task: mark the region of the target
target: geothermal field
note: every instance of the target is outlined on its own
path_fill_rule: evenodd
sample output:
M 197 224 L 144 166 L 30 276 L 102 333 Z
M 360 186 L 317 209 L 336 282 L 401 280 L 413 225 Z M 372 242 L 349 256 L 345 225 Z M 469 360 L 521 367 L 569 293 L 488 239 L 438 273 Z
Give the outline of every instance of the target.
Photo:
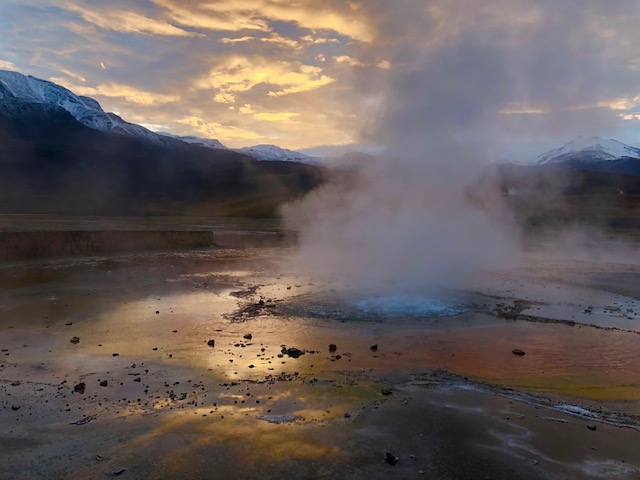
M 75 218 L 44 216 L 3 216 L 4 243 L 13 224 L 34 244 L 60 230 L 140 233 L 161 238 L 161 233 L 210 232 L 213 242 L 208 246 L 155 249 L 144 251 L 55 256 L 40 251 L 40 258 L 5 259 L 0 270 L 0 414 L 1 478 L 273 478 L 640 478 L 640 382 L 640 259 L 633 236 L 571 237 L 569 245 L 535 237 L 528 238 L 521 258 L 507 269 L 456 279 L 456 283 L 438 287 L 436 281 L 393 284 L 391 276 L 384 291 L 379 285 L 357 283 L 357 277 L 302 274 L 296 259 L 305 248 L 301 236 L 274 220 Z

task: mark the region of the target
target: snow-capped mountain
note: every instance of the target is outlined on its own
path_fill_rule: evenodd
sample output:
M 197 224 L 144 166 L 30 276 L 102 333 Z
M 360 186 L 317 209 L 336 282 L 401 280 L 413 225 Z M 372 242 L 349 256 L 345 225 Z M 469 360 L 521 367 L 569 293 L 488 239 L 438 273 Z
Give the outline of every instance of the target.
M 217 149 L 226 149 L 228 148 L 216 139 L 206 139 L 194 136 L 181 136 L 175 135 L 165 132 L 158 132 L 158 134 L 164 136 L 182 141 L 186 143 L 197 145 L 199 146 Z
M 285 161 L 311 164 L 315 164 L 319 163 L 316 158 L 299 152 L 278 147 L 274 145 L 263 144 L 254 146 L 235 149 L 235 151 L 252 157 L 261 161 Z
M 62 108 L 68 112 L 83 125 L 95 130 L 120 134 L 162 146 L 184 146 L 184 143 L 215 149 L 228 149 L 216 139 L 206 139 L 193 136 L 179 136 L 163 132 L 153 132 L 142 126 L 127 122 L 114 113 L 105 112 L 97 101 L 89 97 L 77 95 L 65 88 L 52 82 L 25 75 L 18 72 L 0 70 L 0 104 L 4 109 L 17 110 L 25 108 L 28 104 L 40 104 L 52 108 Z M 319 163 L 316 158 L 294 151 L 281 148 L 274 145 L 258 145 L 232 150 L 260 161 L 285 161 L 318 165 Z
M 568 162 L 579 162 L 583 164 L 591 164 L 606 161 L 614 161 L 626 159 L 640 159 L 640 148 L 633 147 L 612 139 L 605 139 L 598 137 L 591 137 L 587 138 L 580 136 L 559 148 L 553 149 L 537 157 L 536 165 L 541 165 L 558 164 Z
M 105 112 L 97 101 L 89 97 L 76 95 L 67 89 L 57 84 L 30 76 L 23 75 L 17 72 L 0 70 L 0 104 L 19 109 L 25 104 L 34 103 L 60 107 L 67 111 L 81 123 L 90 128 L 101 131 L 115 133 L 137 138 L 159 145 L 176 145 L 174 140 L 151 131 L 139 125 L 126 122 L 114 113 Z

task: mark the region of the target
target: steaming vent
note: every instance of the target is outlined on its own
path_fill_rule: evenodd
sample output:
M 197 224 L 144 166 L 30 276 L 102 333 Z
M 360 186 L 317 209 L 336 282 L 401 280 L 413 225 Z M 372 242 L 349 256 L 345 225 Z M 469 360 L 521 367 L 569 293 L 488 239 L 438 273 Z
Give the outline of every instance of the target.
M 355 307 L 368 314 L 402 317 L 412 316 L 417 317 L 430 317 L 456 315 L 462 313 L 462 310 L 456 305 L 420 295 L 412 294 L 393 294 L 373 297 L 360 300 L 354 303 Z

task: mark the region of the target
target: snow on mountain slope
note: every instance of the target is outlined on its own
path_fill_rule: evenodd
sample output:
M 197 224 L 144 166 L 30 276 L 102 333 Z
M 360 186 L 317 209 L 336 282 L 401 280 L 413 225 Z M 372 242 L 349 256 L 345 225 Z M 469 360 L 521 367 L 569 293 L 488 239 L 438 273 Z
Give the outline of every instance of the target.
M 215 139 L 206 139 L 194 136 L 181 136 L 175 135 L 165 132 L 158 132 L 158 135 L 160 135 L 179 140 L 187 143 L 210 148 L 219 149 L 228 149 L 222 143 Z
M 138 138 L 160 145 L 175 145 L 175 140 L 157 134 L 139 125 L 129 123 L 121 119 L 118 115 L 104 111 L 96 100 L 91 98 L 77 95 L 63 87 L 51 82 L 24 75 L 17 72 L 0 70 L 0 102 L 6 104 L 38 103 L 57 106 L 67 111 L 81 123 L 92 129 L 116 133 Z
M 587 138 L 580 136 L 570 142 L 559 148 L 553 149 L 537 157 L 536 165 L 554 164 L 572 160 L 578 160 L 582 162 L 593 163 L 614 160 L 618 160 L 624 158 L 636 158 L 640 159 L 640 148 L 633 147 L 612 139 L 603 139 L 599 137 L 593 137 Z
M 318 164 L 317 159 L 299 152 L 278 147 L 274 145 L 263 144 L 254 146 L 237 149 L 235 151 L 252 157 L 261 161 L 285 161 L 312 164 Z

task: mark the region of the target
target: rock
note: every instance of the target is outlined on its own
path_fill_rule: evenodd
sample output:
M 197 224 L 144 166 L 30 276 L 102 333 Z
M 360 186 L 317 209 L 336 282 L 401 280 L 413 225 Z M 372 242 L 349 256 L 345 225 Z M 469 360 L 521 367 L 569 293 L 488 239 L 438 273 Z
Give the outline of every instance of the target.
M 122 475 L 126 470 L 125 468 L 121 468 L 117 470 L 116 469 L 113 473 L 112 471 L 112 475 L 117 476 Z
M 344 418 L 350 418 L 351 416 L 351 414 L 347 412 L 347 413 L 344 414 Z
M 329 351 L 331 352 L 335 352 L 337 350 L 337 346 L 334 344 L 330 344 L 329 347 Z
M 84 425 L 94 420 L 96 418 L 92 416 L 86 416 L 81 419 L 77 421 L 73 422 L 70 423 L 73 425 Z
M 393 393 L 392 390 L 388 389 L 382 389 L 381 391 L 382 395 L 383 395 L 387 396 L 392 394 Z
M 263 306 L 265 304 L 264 300 L 260 299 L 258 303 L 258 305 Z
M 597 426 L 595 425 L 587 425 L 587 428 L 592 431 L 596 431 L 597 430 Z
M 398 463 L 399 459 L 398 457 L 393 454 L 389 452 L 387 452 L 386 455 L 386 462 L 391 465 L 394 466 Z
M 374 352 L 378 350 L 378 344 L 373 344 L 375 345 L 371 345 L 370 350 Z
M 297 358 L 305 353 L 301 350 L 297 348 L 293 347 L 289 348 L 284 348 L 282 349 L 282 353 L 288 355 L 289 357 L 296 358 Z
M 79 337 L 75 336 L 70 339 L 70 342 L 75 344 L 79 343 L 80 339 Z
M 68 322 L 64 324 L 67 326 L 70 326 L 74 323 L 72 322 Z
M 250 340 L 252 339 L 252 335 L 253 334 L 249 333 L 243 336 L 244 339 Z
M 209 341 L 208 339 L 207 345 L 210 347 L 214 347 L 215 345 L 215 340 L 211 339 Z
M 13 411 L 16 411 L 20 409 L 20 406 L 18 405 L 12 405 L 11 408 Z
M 106 387 L 108 386 L 108 382 L 107 380 L 104 380 L 100 381 L 100 386 L 102 387 Z
M 132 381 L 137 382 L 141 382 L 141 378 L 139 377 L 137 377 Z
M 525 352 L 523 350 L 519 349 L 513 349 L 512 352 L 515 355 L 520 356 L 524 356 L 525 354 Z
M 115 357 L 119 356 L 119 353 L 112 353 L 112 356 Z
M 82 394 L 84 393 L 86 388 L 86 384 L 84 382 L 80 382 L 74 386 L 74 391 L 79 393 Z

